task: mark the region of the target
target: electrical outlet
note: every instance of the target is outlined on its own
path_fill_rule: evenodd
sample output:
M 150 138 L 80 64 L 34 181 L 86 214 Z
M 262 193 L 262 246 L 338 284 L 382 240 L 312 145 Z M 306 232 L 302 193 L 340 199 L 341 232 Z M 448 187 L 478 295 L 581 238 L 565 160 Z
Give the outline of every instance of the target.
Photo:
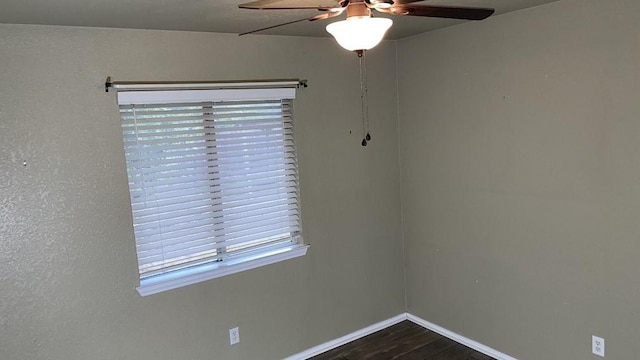
M 238 327 L 234 327 L 236 328 L 229 329 L 229 331 L 230 345 L 234 345 L 240 342 L 239 329 Z
M 602 337 L 592 336 L 592 353 L 599 356 L 604 357 L 605 355 L 605 341 Z

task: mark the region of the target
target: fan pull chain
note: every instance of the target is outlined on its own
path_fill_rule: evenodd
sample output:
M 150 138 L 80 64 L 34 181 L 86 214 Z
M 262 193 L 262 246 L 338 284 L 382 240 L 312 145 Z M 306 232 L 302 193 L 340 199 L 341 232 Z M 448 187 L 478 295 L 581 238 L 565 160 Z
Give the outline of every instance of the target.
M 366 133 L 365 138 L 368 142 L 369 141 L 371 140 L 371 136 L 369 132 L 370 127 L 369 124 L 368 91 L 367 73 L 366 56 L 366 51 L 365 51 L 362 58 L 363 60 L 364 83 L 364 87 L 365 97 L 364 96 L 365 104 L 364 106 L 365 108 L 366 117 L 365 115 L 366 125 Z
M 367 78 L 366 71 L 366 62 L 365 55 L 366 51 L 358 52 L 359 65 L 360 69 L 360 79 L 361 101 L 362 125 L 362 129 L 363 139 L 361 143 L 362 146 L 366 146 L 371 137 L 369 133 L 368 98 Z

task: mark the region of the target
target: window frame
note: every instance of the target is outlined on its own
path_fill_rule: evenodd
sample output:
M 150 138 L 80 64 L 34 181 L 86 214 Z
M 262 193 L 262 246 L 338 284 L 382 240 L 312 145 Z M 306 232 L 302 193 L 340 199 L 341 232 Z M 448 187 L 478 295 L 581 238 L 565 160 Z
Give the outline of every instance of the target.
M 146 296 L 236 273 L 260 267 L 305 255 L 310 245 L 303 244 L 302 235 L 302 222 L 299 218 L 300 235 L 292 237 L 292 242 L 244 252 L 238 255 L 229 257 L 222 261 L 211 261 L 146 277 L 140 274 L 140 285 L 136 288 L 141 296 Z M 155 87 L 151 90 L 142 86 L 125 89 L 116 87 L 119 106 L 152 104 L 157 105 L 178 103 L 201 102 L 250 101 L 295 99 L 295 87 L 289 86 L 282 87 L 282 83 L 273 83 L 271 89 L 268 82 L 260 82 L 258 87 L 255 82 L 244 87 L 237 83 L 233 83 L 231 88 L 217 88 L 181 89 L 174 83 L 166 88 Z M 295 203 L 299 212 L 301 207 L 299 196 L 299 187 L 300 177 L 297 172 L 295 176 L 298 199 Z M 297 160 L 297 150 L 294 140 L 293 152 Z

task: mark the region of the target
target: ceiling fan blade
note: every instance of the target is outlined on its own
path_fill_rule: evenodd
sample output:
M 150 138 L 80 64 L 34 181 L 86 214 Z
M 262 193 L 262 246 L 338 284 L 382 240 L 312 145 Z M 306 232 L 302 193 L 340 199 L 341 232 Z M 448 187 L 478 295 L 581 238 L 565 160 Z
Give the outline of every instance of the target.
M 425 0 L 395 0 L 392 2 L 396 5 L 403 5 L 411 3 L 420 2 Z
M 341 15 L 346 8 L 340 8 L 338 9 L 332 9 L 331 11 L 327 11 L 321 14 L 308 18 L 309 21 L 323 20 L 326 19 Z
M 340 15 L 346 9 L 342 8 L 337 9 L 333 9 L 330 11 L 326 11 L 321 14 L 314 16 L 283 23 L 271 26 L 250 31 L 238 34 L 240 36 L 250 34 L 270 29 L 278 27 L 296 23 L 306 21 L 313 21 L 322 20 L 334 17 Z
M 481 20 L 485 19 L 493 14 L 495 10 L 490 8 L 476 8 L 464 7 L 442 6 L 416 5 L 395 5 L 389 8 L 376 8 L 378 11 L 395 15 L 405 15 L 444 18 L 470 20 Z
M 342 7 L 339 0 L 317 0 L 313 1 L 305 0 L 259 0 L 256 1 L 245 3 L 238 5 L 239 8 L 247 9 L 268 10 L 282 10 L 305 9 L 310 9 L 329 10 Z
M 313 17 L 309 18 L 305 18 L 292 21 L 279 24 L 266 27 L 246 32 L 242 33 L 239 34 L 239 36 L 255 33 L 262 31 L 267 30 L 278 27 L 296 23 L 306 21 L 312 21 Z
M 424 0 L 370 0 L 366 1 L 372 6 L 369 7 L 377 7 L 378 3 L 379 4 L 383 5 L 381 7 L 385 7 L 383 4 L 387 4 L 387 8 L 393 5 L 403 5 L 417 2 L 426 1 Z

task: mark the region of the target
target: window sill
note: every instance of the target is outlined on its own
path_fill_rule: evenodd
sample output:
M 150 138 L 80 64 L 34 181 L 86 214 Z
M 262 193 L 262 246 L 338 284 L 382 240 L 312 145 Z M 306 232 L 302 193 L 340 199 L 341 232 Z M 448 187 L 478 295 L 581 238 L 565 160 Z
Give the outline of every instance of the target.
M 234 259 L 224 262 L 209 263 L 160 275 L 154 276 L 140 281 L 140 285 L 137 290 L 141 296 L 147 296 L 216 278 L 248 270 L 305 255 L 310 245 L 297 244 L 261 253 L 251 257 L 244 257 L 240 259 Z

